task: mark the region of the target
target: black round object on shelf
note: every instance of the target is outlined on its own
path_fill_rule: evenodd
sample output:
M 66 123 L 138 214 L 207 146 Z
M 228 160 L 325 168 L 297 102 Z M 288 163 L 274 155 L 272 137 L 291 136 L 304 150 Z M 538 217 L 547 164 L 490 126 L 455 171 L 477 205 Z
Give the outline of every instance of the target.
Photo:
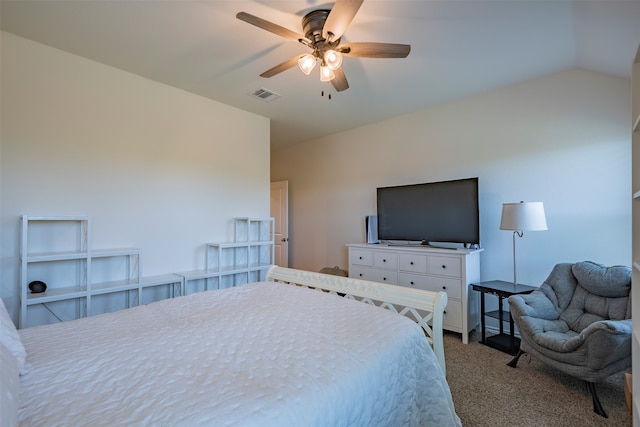
M 32 293 L 41 293 L 45 291 L 47 287 L 47 286 L 44 282 L 40 281 L 31 281 L 28 286 Z

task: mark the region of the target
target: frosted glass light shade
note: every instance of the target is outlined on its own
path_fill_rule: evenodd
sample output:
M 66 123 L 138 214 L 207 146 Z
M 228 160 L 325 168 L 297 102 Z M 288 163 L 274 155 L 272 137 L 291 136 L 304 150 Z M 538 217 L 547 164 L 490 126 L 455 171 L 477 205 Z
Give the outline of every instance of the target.
M 341 66 L 342 62 L 342 55 L 340 52 L 333 50 L 327 50 L 324 55 L 324 61 L 331 70 L 335 70 Z
M 503 230 L 530 231 L 540 231 L 548 229 L 544 210 L 543 202 L 521 202 L 517 203 L 504 203 L 503 205 L 500 229 Z
M 309 75 L 315 66 L 316 64 L 316 60 L 317 60 L 315 56 L 311 54 L 307 54 L 302 57 L 298 60 L 298 65 L 301 71 L 307 75 Z
M 324 65 L 323 64 L 320 68 L 320 80 L 324 82 L 330 81 L 331 80 L 335 77 L 335 73 L 328 66 Z

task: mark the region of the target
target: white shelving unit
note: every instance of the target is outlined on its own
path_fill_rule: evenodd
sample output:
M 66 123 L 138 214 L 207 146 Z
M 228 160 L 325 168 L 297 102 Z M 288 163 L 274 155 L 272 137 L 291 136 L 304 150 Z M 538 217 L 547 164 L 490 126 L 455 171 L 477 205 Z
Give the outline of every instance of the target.
M 120 249 L 108 251 L 92 251 L 90 220 L 88 216 L 51 217 L 23 215 L 22 220 L 21 245 L 21 302 L 20 327 L 32 326 L 34 322 L 29 322 L 29 313 L 38 307 L 48 310 L 47 317 L 54 317 L 61 321 L 62 311 L 66 317 L 72 312 L 74 318 L 96 314 L 92 306 L 92 296 L 127 290 L 133 285 L 139 285 L 140 251 L 136 249 Z M 31 293 L 27 286 L 34 280 L 43 281 L 47 286 L 46 291 L 41 293 Z M 115 264 L 120 268 L 114 269 Z
M 177 274 L 167 274 L 163 275 L 142 277 L 140 281 L 140 286 L 137 290 L 139 297 L 139 305 L 150 303 L 160 299 L 173 298 L 183 295 L 183 291 L 184 281 L 183 277 Z M 162 290 L 163 287 L 166 296 L 157 296 Z M 158 292 L 153 296 L 154 291 Z
M 254 218 L 244 217 L 235 219 L 235 238 L 233 243 L 213 243 L 207 244 L 207 269 L 220 272 L 219 288 L 226 288 L 257 281 L 264 280 L 266 272 L 273 264 L 274 243 L 273 239 L 274 231 L 274 218 Z
M 640 48 L 639 46 L 632 68 L 632 118 L 631 122 L 632 138 L 632 190 L 633 194 L 632 209 L 632 253 L 633 265 L 632 288 L 633 334 L 632 345 L 632 365 L 634 369 L 640 366 L 640 318 L 637 314 L 640 310 L 640 291 L 638 287 L 640 283 Z M 635 373 L 632 380 L 633 400 L 633 425 L 640 425 L 640 373 Z
M 206 245 L 205 269 L 180 273 L 148 277 L 141 276 L 141 251 L 135 248 L 100 250 L 92 250 L 90 217 L 86 216 L 31 216 L 23 215 L 22 220 L 21 247 L 21 307 L 19 323 L 20 328 L 58 321 L 71 320 L 178 296 L 193 292 L 231 287 L 266 279 L 266 271 L 273 265 L 274 247 L 274 218 L 234 218 L 234 243 L 210 243 Z M 27 286 L 36 279 L 47 284 L 46 292 L 32 293 Z
M 205 269 L 203 270 L 195 270 L 177 273 L 182 277 L 183 281 L 182 293 L 185 295 L 196 292 L 220 289 L 219 288 L 219 272 Z
M 91 225 L 89 216 L 31 216 L 23 215 L 22 220 L 21 243 L 21 307 L 19 323 L 20 328 L 56 321 L 70 320 L 134 306 L 145 302 L 144 295 L 163 287 L 167 288 L 167 297 L 181 295 L 183 287 L 183 278 L 176 274 L 143 278 L 141 274 L 141 251 L 135 248 L 103 250 L 93 250 L 91 244 Z M 48 285 L 46 291 L 41 293 L 31 293 L 27 285 L 36 279 Z
M 206 252 L 205 269 L 180 273 L 185 279 L 185 293 L 226 288 L 263 280 L 265 279 L 266 271 L 273 265 L 274 243 L 273 239 L 274 227 L 274 218 L 260 218 L 240 217 L 234 219 L 234 242 L 228 242 L 206 243 Z

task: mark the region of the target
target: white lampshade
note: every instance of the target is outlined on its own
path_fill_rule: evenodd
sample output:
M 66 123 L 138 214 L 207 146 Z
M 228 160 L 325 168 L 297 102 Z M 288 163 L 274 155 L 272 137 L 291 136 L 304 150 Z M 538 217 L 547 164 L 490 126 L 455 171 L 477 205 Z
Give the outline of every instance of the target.
M 307 75 L 309 75 L 311 71 L 312 71 L 316 64 L 317 58 L 312 54 L 308 54 L 303 56 L 298 60 L 298 62 L 299 68 Z
M 333 50 L 327 50 L 324 55 L 324 60 L 326 64 L 331 70 L 335 70 L 341 66 L 342 62 L 342 55 L 340 52 Z
M 535 231 L 548 230 L 547 226 L 543 202 L 521 202 L 517 203 L 507 203 L 503 204 L 502 214 L 500 228 L 502 230 Z
M 327 82 L 335 78 L 335 74 L 333 70 L 330 69 L 327 65 L 323 64 L 320 68 L 320 80 L 323 82 Z

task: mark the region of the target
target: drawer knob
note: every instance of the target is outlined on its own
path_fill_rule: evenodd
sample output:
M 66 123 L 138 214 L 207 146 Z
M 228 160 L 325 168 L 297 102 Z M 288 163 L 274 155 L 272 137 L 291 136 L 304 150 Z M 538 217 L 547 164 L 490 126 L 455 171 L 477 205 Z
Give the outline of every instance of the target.
M 362 277 L 363 275 L 364 274 L 360 273 L 359 276 Z
M 385 259 L 383 259 L 383 262 L 387 262 L 387 260 Z
M 414 285 L 414 282 L 412 281 L 409 283 L 412 285 Z
M 445 269 L 446 269 L 446 265 L 442 265 L 442 268 Z
M 362 260 L 362 257 L 360 255 L 359 259 Z
M 442 289 L 445 290 L 446 290 L 446 286 L 442 286 Z
M 388 279 L 385 277 L 383 277 L 383 281 L 386 281 Z
M 413 263 L 411 260 L 410 265 L 414 265 L 414 261 Z

